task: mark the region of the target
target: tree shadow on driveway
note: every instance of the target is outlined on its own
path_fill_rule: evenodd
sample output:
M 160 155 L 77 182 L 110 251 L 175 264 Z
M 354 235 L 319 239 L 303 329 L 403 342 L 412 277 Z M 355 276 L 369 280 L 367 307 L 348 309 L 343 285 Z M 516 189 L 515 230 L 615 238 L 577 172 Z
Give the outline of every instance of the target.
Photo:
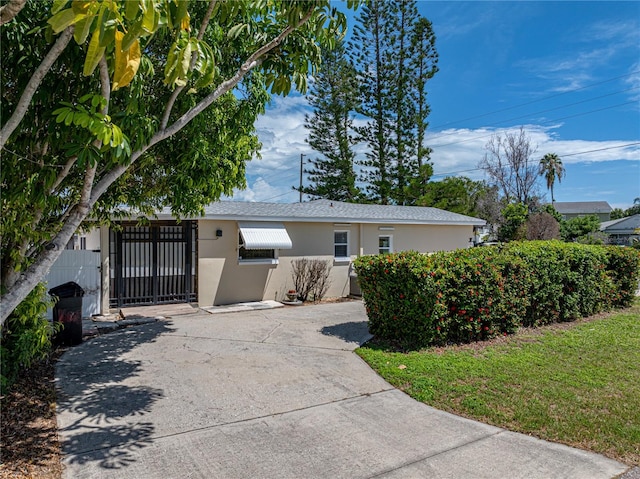
M 347 342 L 354 343 L 361 345 L 373 337 L 369 332 L 368 327 L 368 321 L 356 321 L 352 322 L 347 322 L 324 327 L 320 329 L 320 332 L 325 335 L 339 338 Z
M 142 365 L 141 361 L 127 358 L 128 354 L 140 345 L 156 341 L 160 335 L 173 331 L 168 322 L 157 322 L 124 329 L 93 339 L 67 351 L 59 360 L 56 367 L 58 429 L 64 458 L 71 464 L 84 464 L 97 461 L 100 467 L 114 469 L 124 467 L 134 461 L 134 451 L 150 445 L 155 428 L 153 424 L 142 419 L 151 411 L 153 404 L 164 397 L 163 390 L 135 384 L 135 377 L 139 375 Z

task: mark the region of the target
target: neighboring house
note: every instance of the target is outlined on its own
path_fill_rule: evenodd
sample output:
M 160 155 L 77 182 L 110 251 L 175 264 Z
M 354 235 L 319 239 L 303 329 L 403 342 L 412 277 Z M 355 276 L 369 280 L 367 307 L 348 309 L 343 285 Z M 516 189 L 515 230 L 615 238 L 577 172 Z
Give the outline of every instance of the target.
M 581 217 L 595 215 L 598 217 L 600 222 L 608 221 L 612 210 L 611 206 L 605 201 L 595 201 L 591 202 L 554 202 L 553 205 L 556 210 L 561 214 L 564 220 L 569 220 L 577 217 Z
M 610 244 L 625 245 L 630 245 L 635 241 L 640 241 L 640 214 L 601 223 L 599 230 L 609 235 L 608 241 Z
M 204 216 L 176 222 L 168 209 L 159 214 L 146 226 L 138 226 L 134 223 L 122 223 L 122 229 L 103 232 L 101 236 L 102 266 L 102 311 L 129 305 L 193 302 L 205 306 L 264 300 L 283 300 L 288 290 L 292 288 L 292 261 L 298 258 L 316 258 L 330 261 L 330 285 L 326 297 L 340 297 L 349 295 L 353 287 L 351 260 L 360 255 L 386 253 L 408 250 L 427 252 L 465 248 L 473 245 L 474 229 L 484 225 L 486 221 L 434 208 L 354 204 L 323 200 L 302 203 L 286 204 L 235 202 L 218 202 L 205 208 Z

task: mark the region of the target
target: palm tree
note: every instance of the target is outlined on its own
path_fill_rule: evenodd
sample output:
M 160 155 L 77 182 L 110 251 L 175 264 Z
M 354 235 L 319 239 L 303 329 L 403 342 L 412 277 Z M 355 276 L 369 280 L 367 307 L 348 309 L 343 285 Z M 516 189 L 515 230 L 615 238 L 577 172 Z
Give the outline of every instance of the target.
M 548 153 L 540 160 L 539 169 L 539 175 L 545 177 L 547 185 L 547 188 L 551 191 L 552 205 L 555 201 L 553 193 L 553 187 L 556 180 L 557 179 L 559 183 L 566 173 L 561 160 L 555 153 Z

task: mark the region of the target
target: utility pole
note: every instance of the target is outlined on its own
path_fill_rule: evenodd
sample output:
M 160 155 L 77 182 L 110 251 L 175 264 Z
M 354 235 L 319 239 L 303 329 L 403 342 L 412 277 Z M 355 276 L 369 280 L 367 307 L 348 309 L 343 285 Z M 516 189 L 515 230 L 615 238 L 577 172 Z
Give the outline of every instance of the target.
M 300 172 L 299 193 L 299 202 L 302 203 L 303 194 L 302 190 L 303 182 L 303 159 L 306 155 L 301 153 L 300 156 Z

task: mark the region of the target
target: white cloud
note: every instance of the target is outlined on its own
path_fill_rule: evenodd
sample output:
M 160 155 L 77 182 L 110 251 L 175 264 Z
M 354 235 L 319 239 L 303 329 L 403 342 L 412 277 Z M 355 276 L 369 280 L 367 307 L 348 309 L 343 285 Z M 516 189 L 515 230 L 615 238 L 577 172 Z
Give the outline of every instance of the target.
M 305 154 L 305 162 L 316 155 L 306 143 L 307 131 L 304 127 L 304 117 L 308 110 L 306 99 L 299 97 L 278 98 L 270 107 L 267 114 L 261 117 L 257 124 L 258 135 L 263 144 L 261 160 L 255 159 L 247 164 L 247 190 L 235 192 L 233 199 L 245 201 L 297 202 L 300 194 L 291 188 L 299 184 L 300 154 Z M 493 134 L 517 131 L 519 127 L 503 128 L 485 128 L 472 129 L 452 129 L 427 133 L 426 144 L 434 149 L 431 158 L 434 165 L 434 179 L 457 174 L 479 180 L 484 178 L 483 172 L 477 167 L 485 152 L 485 146 Z M 604 162 L 616 160 L 638 160 L 640 156 L 640 145 L 622 147 L 632 141 L 594 141 L 577 139 L 567 140 L 558 138 L 557 130 L 563 125 L 542 126 L 533 124 L 523 126 L 533 144 L 538 145 L 536 154 L 540 157 L 549 152 L 557 153 L 565 165 L 588 162 Z M 356 147 L 360 158 L 364 158 L 362 147 Z
M 557 138 L 554 131 L 558 126 L 525 125 L 524 128 L 533 145 L 537 145 L 536 155 L 542 156 L 546 153 L 553 152 L 559 155 L 565 163 L 600 162 L 618 160 L 637 160 L 640 156 L 640 145 L 624 146 L 635 142 L 613 140 L 609 141 L 561 140 Z M 427 136 L 427 144 L 433 148 L 432 158 L 437 173 L 475 168 L 485 153 L 485 146 L 494 134 L 514 133 L 519 127 L 497 129 L 482 128 L 478 129 L 450 129 Z
M 298 195 L 298 193 L 291 190 L 291 187 L 287 188 L 273 184 L 260 177 L 258 177 L 248 185 L 245 190 L 234 190 L 233 199 L 237 201 L 260 202 L 290 202 L 293 200 L 288 196 Z
M 638 44 L 640 44 L 640 29 L 637 20 L 625 21 L 600 21 L 582 28 L 568 31 L 566 43 L 574 48 L 564 48 L 564 53 L 555 52 L 543 57 L 531 58 L 522 61 L 518 64 L 532 74 L 550 83 L 547 91 L 560 93 L 579 89 L 599 79 L 598 74 L 609 69 L 615 59 L 619 59 L 628 56 L 637 56 Z
M 640 101 L 640 61 L 632 65 L 629 71 L 629 76 L 625 80 L 625 84 L 634 89 L 630 95 L 632 99 L 636 101 Z

